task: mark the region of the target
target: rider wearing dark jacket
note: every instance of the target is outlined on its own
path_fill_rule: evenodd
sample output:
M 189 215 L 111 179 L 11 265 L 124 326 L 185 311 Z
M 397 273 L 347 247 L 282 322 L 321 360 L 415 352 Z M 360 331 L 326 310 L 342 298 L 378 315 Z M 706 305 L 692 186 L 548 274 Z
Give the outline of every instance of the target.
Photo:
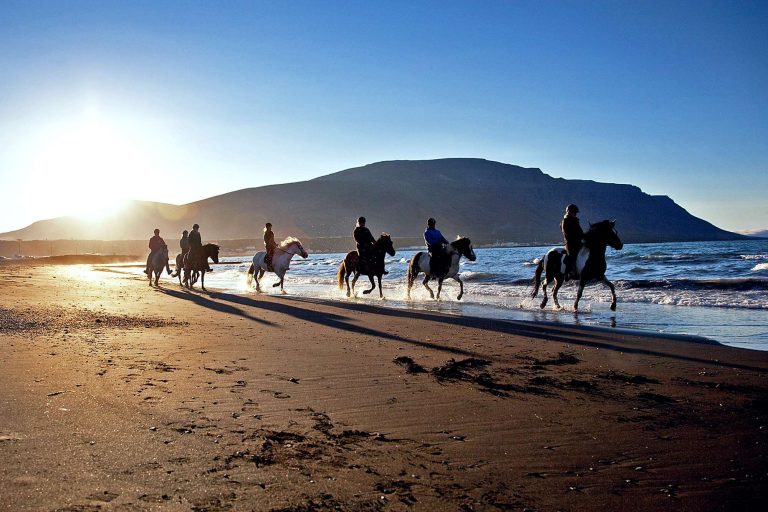
M 148 256 L 145 270 L 145 274 L 149 274 L 150 261 L 155 255 L 159 251 L 166 246 L 166 244 L 163 239 L 160 235 L 160 230 L 155 228 L 154 232 L 154 236 L 150 238 L 148 246 L 150 250 L 150 254 Z M 166 260 L 166 265 L 167 273 L 170 274 L 171 273 L 169 265 Z
M 193 228 L 188 237 L 190 250 L 189 251 L 189 259 L 195 258 L 196 259 L 202 259 L 204 256 L 200 253 L 202 253 L 202 245 L 201 236 L 199 230 L 199 226 L 197 223 L 193 225 Z M 203 263 L 206 267 L 206 271 L 211 272 L 212 270 L 208 264 L 206 257 Z
M 266 256 L 265 261 L 267 265 L 271 265 L 274 252 L 278 245 L 275 241 L 275 237 L 272 228 L 272 224 L 268 222 L 265 225 L 263 238 L 266 251 Z
M 560 226 L 563 234 L 565 249 L 567 254 L 566 261 L 566 272 L 574 274 L 578 271 L 575 268 L 576 258 L 583 244 L 583 238 L 584 234 L 577 216 L 579 209 L 575 204 L 569 204 L 566 208 L 564 217 L 561 222 Z
M 436 275 L 441 275 L 447 273 L 450 268 L 446 268 L 446 263 L 448 263 L 445 252 L 445 245 L 449 244 L 448 240 L 444 237 L 440 231 L 436 229 L 436 220 L 430 217 L 427 222 L 428 226 L 424 232 L 424 237 L 430 257 L 430 271 Z
M 355 241 L 358 254 L 361 258 L 369 252 L 375 242 L 375 239 L 368 228 L 365 226 L 366 222 L 365 217 L 358 217 L 357 225 L 353 232 L 353 237 Z
M 189 240 L 188 231 L 184 229 L 182 236 L 182 237 L 179 242 L 182 258 L 190 250 L 190 244 Z

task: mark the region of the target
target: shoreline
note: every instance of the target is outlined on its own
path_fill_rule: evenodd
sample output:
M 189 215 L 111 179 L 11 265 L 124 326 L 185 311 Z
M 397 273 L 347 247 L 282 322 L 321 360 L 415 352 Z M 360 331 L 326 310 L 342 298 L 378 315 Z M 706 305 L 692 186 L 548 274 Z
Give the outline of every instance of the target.
M 768 487 L 765 465 L 768 458 L 768 353 L 561 325 L 543 325 L 278 296 L 254 296 L 182 290 L 175 285 L 155 289 L 133 274 L 61 266 L 24 267 L 21 273 L 2 265 L 0 275 L 8 292 L 0 297 L 0 387 L 0 509 L 19 510 L 438 510 L 604 510 L 630 507 L 636 510 L 735 510 L 760 506 Z

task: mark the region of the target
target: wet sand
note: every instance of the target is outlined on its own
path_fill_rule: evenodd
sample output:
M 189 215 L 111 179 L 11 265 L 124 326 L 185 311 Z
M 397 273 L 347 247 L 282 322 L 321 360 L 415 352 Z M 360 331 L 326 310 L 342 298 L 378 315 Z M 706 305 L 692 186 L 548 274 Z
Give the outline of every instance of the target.
M 693 342 L 571 327 L 466 318 L 340 302 L 321 302 L 296 298 L 183 291 L 166 276 L 157 290 L 119 268 L 0 264 L 0 510 L 107 510 L 542 510 L 747 510 L 759 507 L 768 487 L 768 353 Z

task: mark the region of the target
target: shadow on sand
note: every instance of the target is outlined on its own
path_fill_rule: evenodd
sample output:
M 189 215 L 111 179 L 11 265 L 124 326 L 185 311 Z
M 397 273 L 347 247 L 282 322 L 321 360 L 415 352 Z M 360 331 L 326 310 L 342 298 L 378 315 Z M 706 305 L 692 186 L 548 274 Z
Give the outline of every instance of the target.
M 701 338 L 680 336 L 665 336 L 636 332 L 611 330 L 606 328 L 580 326 L 573 327 L 550 324 L 463 316 L 454 316 L 422 311 L 397 309 L 338 301 L 270 295 L 270 300 L 262 300 L 241 295 L 219 292 L 202 292 L 159 289 L 164 293 L 174 297 L 192 301 L 201 306 L 250 319 L 265 325 L 280 327 L 277 323 L 259 318 L 247 312 L 244 308 L 249 308 L 287 315 L 306 321 L 345 331 L 396 341 L 468 357 L 490 357 L 473 351 L 421 341 L 356 324 L 346 313 L 352 311 L 391 317 L 417 319 L 523 337 L 546 342 L 555 342 L 634 354 L 654 356 L 693 362 L 711 366 L 719 366 L 768 373 L 768 368 L 710 358 L 685 355 L 668 349 L 670 345 L 653 347 L 655 339 L 667 339 L 675 343 L 698 344 L 721 347 L 718 343 Z M 303 305 L 316 305 L 334 309 L 339 312 L 318 311 Z M 648 346 L 637 346 L 644 340 L 648 340 Z M 616 334 L 623 334 L 633 339 L 626 340 Z

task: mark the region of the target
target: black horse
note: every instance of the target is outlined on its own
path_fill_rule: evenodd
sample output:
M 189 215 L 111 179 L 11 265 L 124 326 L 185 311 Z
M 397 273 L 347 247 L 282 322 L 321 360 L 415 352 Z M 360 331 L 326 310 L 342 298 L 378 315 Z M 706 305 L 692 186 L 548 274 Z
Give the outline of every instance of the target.
M 184 259 L 184 274 L 183 283 L 187 288 L 191 289 L 197 280 L 199 274 L 201 281 L 201 286 L 202 290 L 206 291 L 204 284 L 204 278 L 207 268 L 207 261 L 210 257 L 215 263 L 219 263 L 219 246 L 215 244 L 209 243 L 204 245 L 197 252 L 195 257 L 191 257 L 192 251 L 188 252 Z
M 612 300 L 610 309 L 616 311 L 616 297 L 614 285 L 604 277 L 607 266 L 605 257 L 606 247 L 610 246 L 617 250 L 622 249 L 623 245 L 615 228 L 615 221 L 605 220 L 595 224 L 590 224 L 590 228 L 584 236 L 584 244 L 576 259 L 576 266 L 579 276 L 579 287 L 573 309 L 577 311 L 584 287 L 588 284 L 599 282 L 603 283 L 610 289 Z M 556 308 L 560 308 L 557 296 L 558 291 L 566 280 L 564 258 L 566 253 L 564 248 L 553 248 L 539 261 L 535 274 L 531 299 L 537 296 L 540 285 L 544 294 L 540 307 L 545 308 L 548 299 L 546 286 L 554 280 L 555 284 L 552 295 Z M 541 281 L 541 275 L 546 269 L 546 276 L 542 285 Z
M 350 251 L 340 265 L 337 274 L 338 285 L 340 289 L 343 289 L 345 281 L 347 290 L 346 294 L 349 298 L 354 292 L 355 283 L 361 274 L 368 276 L 371 284 L 371 288 L 363 291 L 363 294 L 369 294 L 375 289 L 374 276 L 378 278 L 380 298 L 383 298 L 383 294 L 381 282 L 381 278 L 385 271 L 384 255 L 388 254 L 393 257 L 396 253 L 390 235 L 384 232 L 370 250 L 370 256 L 361 262 L 357 251 Z M 350 290 L 349 275 L 354 274 Z

